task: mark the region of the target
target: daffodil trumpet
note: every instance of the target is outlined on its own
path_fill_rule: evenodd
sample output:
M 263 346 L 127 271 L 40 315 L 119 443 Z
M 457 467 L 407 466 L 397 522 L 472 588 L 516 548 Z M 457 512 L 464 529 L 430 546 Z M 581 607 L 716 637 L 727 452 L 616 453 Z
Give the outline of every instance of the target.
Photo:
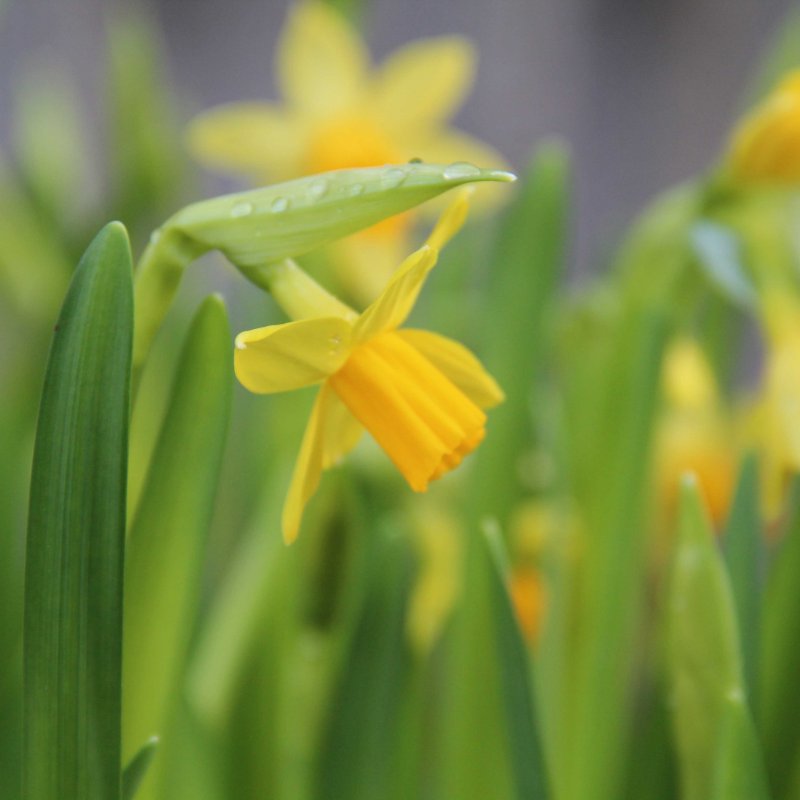
M 323 471 L 333 465 L 354 447 L 365 428 L 375 438 L 414 491 L 425 492 L 430 483 L 456 467 L 484 439 L 486 419 L 484 410 L 502 401 L 503 393 L 472 352 L 453 340 L 427 331 L 400 328 L 410 312 L 443 244 L 461 227 L 467 211 L 467 196 L 462 193 L 443 215 L 426 243 L 404 261 L 379 297 L 361 315 L 333 298 L 320 307 L 323 315 L 307 316 L 312 307 L 301 304 L 299 320 L 243 332 L 237 336 L 234 363 L 237 380 L 254 393 L 273 393 L 321 384 L 306 430 L 284 508 L 282 522 L 284 540 L 291 542 L 297 535 L 305 505 L 317 489 Z M 298 267 L 293 267 L 298 294 L 305 298 L 324 299 L 324 290 L 306 276 L 306 291 L 301 289 Z

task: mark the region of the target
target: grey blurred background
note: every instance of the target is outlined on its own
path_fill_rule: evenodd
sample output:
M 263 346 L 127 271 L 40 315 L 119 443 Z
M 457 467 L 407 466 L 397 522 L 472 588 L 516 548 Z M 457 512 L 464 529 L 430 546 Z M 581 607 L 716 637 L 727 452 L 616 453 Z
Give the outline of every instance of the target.
M 573 274 L 598 263 L 617 233 L 652 194 L 706 167 L 715 157 L 738 110 L 745 84 L 792 3 L 788 0 L 494 0 L 366 0 L 365 30 L 376 61 L 410 38 L 462 32 L 476 42 L 482 57 L 477 83 L 455 123 L 499 148 L 519 170 L 532 144 L 543 137 L 558 136 L 569 142 L 575 157 L 577 214 Z M 149 5 L 160 22 L 168 54 L 170 78 L 182 92 L 184 117 L 209 105 L 245 98 L 276 98 L 271 78 L 272 52 L 288 3 L 263 0 L 150 0 Z M 103 19 L 114 3 L 105 0 L 0 0 L 0 143 L 7 146 L 15 80 L 29 58 L 46 56 L 78 76 L 83 102 L 95 109 L 103 93 Z

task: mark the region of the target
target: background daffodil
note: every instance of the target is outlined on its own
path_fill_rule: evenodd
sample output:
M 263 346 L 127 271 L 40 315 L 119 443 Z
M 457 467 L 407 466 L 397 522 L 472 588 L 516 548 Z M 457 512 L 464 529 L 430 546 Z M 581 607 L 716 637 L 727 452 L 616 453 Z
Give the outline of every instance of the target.
M 406 259 L 378 298 L 361 315 L 342 305 L 340 315 L 310 318 L 243 332 L 237 337 L 234 366 L 238 380 L 249 390 L 259 393 L 279 392 L 322 383 L 309 420 L 283 512 L 283 535 L 287 542 L 296 538 L 304 506 L 317 489 L 322 472 L 351 450 L 366 427 L 415 491 L 425 491 L 429 483 L 457 466 L 483 439 L 486 416 L 482 410 L 500 402 L 504 395 L 473 354 L 457 342 L 424 330 L 398 330 L 409 314 L 441 248 L 461 226 L 468 210 L 465 193 L 445 211 L 425 245 Z
M 191 151 L 208 167 L 242 173 L 262 183 L 344 168 L 374 166 L 417 159 L 441 163 L 463 161 L 479 164 L 505 164 L 497 152 L 478 140 L 447 125 L 447 121 L 460 106 L 472 82 L 476 63 L 474 47 L 463 37 L 447 36 L 415 41 L 397 50 L 378 68 L 371 70 L 366 47 L 355 29 L 339 13 L 321 2 L 307 2 L 296 5 L 290 12 L 278 46 L 275 68 L 277 83 L 284 100 L 283 106 L 260 102 L 234 103 L 207 111 L 192 122 L 188 134 Z M 405 215 L 384 222 L 337 245 L 334 257 L 347 290 L 360 299 L 373 299 L 407 248 L 409 216 Z
M 794 70 L 786 75 L 766 98 L 738 127 L 734 133 L 730 155 L 730 167 L 734 177 L 740 181 L 748 183 L 766 183 L 790 185 L 800 183 L 800 70 Z

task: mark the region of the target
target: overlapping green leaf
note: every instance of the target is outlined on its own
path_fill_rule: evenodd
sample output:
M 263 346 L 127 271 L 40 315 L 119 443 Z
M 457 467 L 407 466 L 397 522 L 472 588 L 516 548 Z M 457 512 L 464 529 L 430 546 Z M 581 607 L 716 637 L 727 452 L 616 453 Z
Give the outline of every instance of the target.
M 27 800 L 114 800 L 120 796 L 120 725 L 122 596 L 132 315 L 131 259 L 125 229 L 113 222 L 96 237 L 79 264 L 57 323 L 42 396 L 32 478 L 26 568 L 24 667 L 25 692 L 24 783 Z
M 734 600 L 725 567 L 716 547 L 695 479 L 687 476 L 682 487 L 680 518 L 674 565 L 669 589 L 668 620 L 673 723 L 681 769 L 682 797 L 686 800 L 704 800 L 711 797 L 749 797 L 757 800 L 768 796 L 761 754 L 748 707 L 743 676 Z
M 162 734 L 168 726 L 196 610 L 208 528 L 210 523 L 229 415 L 232 385 L 231 340 L 224 306 L 218 297 L 210 297 L 200 307 L 189 331 L 177 371 L 172 397 L 130 533 L 126 572 L 123 750 L 129 759 L 151 736 Z M 159 761 L 145 779 L 139 797 L 151 797 Z

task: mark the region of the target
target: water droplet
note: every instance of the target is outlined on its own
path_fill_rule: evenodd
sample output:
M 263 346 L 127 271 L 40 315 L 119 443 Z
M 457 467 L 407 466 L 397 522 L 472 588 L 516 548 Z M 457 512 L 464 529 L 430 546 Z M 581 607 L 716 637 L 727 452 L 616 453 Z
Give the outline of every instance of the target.
M 357 196 L 361 195 L 364 191 L 364 185 L 360 183 L 355 183 L 348 188 L 347 191 L 350 196 Z
M 389 168 L 381 175 L 381 187 L 389 189 L 394 188 L 400 185 L 406 177 L 407 174 L 405 170 L 400 168 Z
M 341 337 L 338 335 L 334 335 L 329 340 L 332 345 L 337 346 L 341 343 Z
M 478 176 L 481 172 L 479 168 L 467 162 L 454 162 L 446 167 L 443 171 L 443 178 L 450 180 L 468 178 Z
M 244 350 L 247 346 L 245 342 L 238 339 L 235 342 L 235 348 L 240 350 Z
M 328 189 L 328 181 L 323 178 L 312 181 L 309 187 L 309 193 L 313 200 L 317 200 L 323 197 L 326 193 Z
M 160 239 L 162 234 L 161 229 L 157 229 L 152 232 L 149 240 L 151 245 L 156 245 Z
M 278 197 L 274 200 L 273 200 L 270 207 L 272 212 L 276 213 L 280 213 L 286 211 L 289 207 L 289 199 L 285 197 Z
M 250 215 L 253 211 L 253 205 L 248 202 L 242 202 L 233 206 L 230 212 L 230 216 L 233 218 L 241 218 Z

